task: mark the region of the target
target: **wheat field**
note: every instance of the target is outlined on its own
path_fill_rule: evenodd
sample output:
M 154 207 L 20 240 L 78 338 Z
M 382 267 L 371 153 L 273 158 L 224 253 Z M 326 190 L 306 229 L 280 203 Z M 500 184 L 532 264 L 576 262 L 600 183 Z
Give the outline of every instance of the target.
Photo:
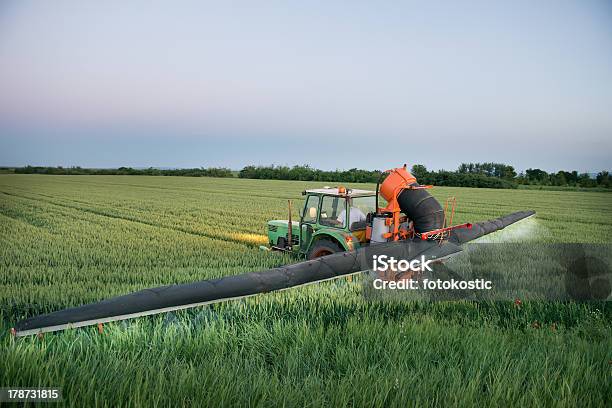
M 454 302 L 369 302 L 364 299 L 360 282 L 341 280 L 201 308 L 105 325 L 102 335 L 94 328 L 74 329 L 42 337 L 12 338 L 8 330 L 21 318 L 160 285 L 189 282 L 269 268 L 296 261 L 288 256 L 257 249 L 266 242 L 266 220 L 286 218 L 287 199 L 294 200 L 293 218 L 297 220 L 303 189 L 321 187 L 320 183 L 206 178 L 127 176 L 51 176 L 0 174 L 0 330 L 0 386 L 62 387 L 65 406 L 82 406 L 84 401 L 97 406 L 187 405 L 386 406 L 492 405 L 609 406 L 612 393 L 612 309 L 607 302 Z M 457 222 L 486 220 L 518 210 L 535 209 L 537 226 L 527 236 L 536 243 L 612 243 L 612 193 L 587 192 L 437 188 L 432 192 L 440 201 L 451 195 L 458 198 Z M 373 185 L 353 185 L 357 188 L 373 189 Z

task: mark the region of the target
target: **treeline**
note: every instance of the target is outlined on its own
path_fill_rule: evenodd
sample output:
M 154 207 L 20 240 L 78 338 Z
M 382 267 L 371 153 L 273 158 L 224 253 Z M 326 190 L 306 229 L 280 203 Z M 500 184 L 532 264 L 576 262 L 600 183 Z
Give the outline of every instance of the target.
M 517 183 L 505 173 L 466 171 L 462 170 L 463 163 L 456 172 L 443 170 L 437 171 L 428 171 L 424 165 L 413 165 L 411 169 L 412 174 L 416 177 L 419 183 L 424 184 L 430 184 L 438 186 L 478 187 L 483 188 L 513 189 L 518 187 Z M 505 174 L 504 178 L 497 174 Z
M 136 175 L 159 176 L 177 176 L 200 177 L 232 177 L 234 176 L 231 170 L 226 168 L 202 168 L 180 169 L 157 169 L 152 167 L 145 169 L 136 169 L 129 167 L 122 167 L 114 169 L 99 169 L 83 168 L 78 166 L 74 167 L 60 167 L 27 166 L 14 169 L 14 173 L 21 174 L 38 174 L 61 175 Z
M 288 167 L 288 166 L 273 166 L 245 166 L 239 173 L 239 178 L 258 179 L 295 180 L 304 181 L 344 182 L 349 183 L 361 183 L 376 182 L 380 176 L 381 172 L 377 170 L 372 171 L 368 170 L 357 169 L 326 171 L 312 168 L 308 165 Z
M 566 171 L 560 171 L 556 173 L 548 173 L 539 169 L 528 169 L 517 177 L 518 184 L 531 185 L 556 186 L 583 187 L 585 188 L 594 187 L 610 188 L 612 185 L 608 171 L 602 171 L 597 174 L 595 178 L 591 177 L 588 173 L 579 173 L 575 171 L 570 172 Z
M 523 173 L 517 174 L 513 166 L 501 163 L 462 163 L 456 171 L 430 171 L 423 165 L 418 164 L 411 167 L 411 171 L 420 183 L 442 186 L 451 186 L 514 189 L 521 185 L 557 186 L 574 187 L 600 187 L 607 188 L 611 187 L 608 171 L 602 171 L 594 179 L 587 173 L 579 174 L 575 171 L 571 172 L 563 171 L 549 174 L 539 169 L 528 169 Z M 354 183 L 358 182 L 369 183 L 376 183 L 382 171 L 357 169 L 326 171 L 311 168 L 307 165 L 289 167 L 272 165 L 270 166 L 246 166 L 239 173 L 239 178 L 337 182 Z
M 601 171 L 594 177 L 588 174 L 575 171 L 561 171 L 550 173 L 540 169 L 529 169 L 518 174 L 510 164 L 492 163 L 462 163 L 456 171 L 429 171 L 424 165 L 416 164 L 410 170 L 420 183 L 447 186 L 513 189 L 520 185 L 591 188 L 593 187 L 608 188 L 612 187 L 608 171 Z M 250 179 L 266 179 L 358 183 L 377 183 L 382 171 L 357 169 L 326 171 L 312 168 L 308 165 L 286 166 L 251 166 L 239 170 L 238 177 Z M 234 173 L 229 168 L 155 169 L 157 168 L 137 169 L 129 167 L 122 167 L 115 169 L 94 169 L 78 167 L 53 167 L 27 166 L 25 167 L 4 170 L 20 174 L 86 175 L 138 175 L 161 176 L 218 177 L 234 177 Z
M 357 169 L 325 171 L 305 166 L 246 166 L 239 173 L 239 178 L 315 181 L 352 183 L 375 183 L 380 179 L 381 170 L 367 170 Z M 420 183 L 447 186 L 483 187 L 494 188 L 517 188 L 516 183 L 482 174 L 462 174 L 458 172 L 441 171 L 431 172 L 421 165 L 412 166 L 412 172 Z
M 556 186 L 563 187 L 600 187 L 607 188 L 611 187 L 610 179 L 608 171 L 601 171 L 594 177 L 587 173 L 579 173 L 576 171 L 567 171 L 561 170 L 555 173 L 548 173 L 544 170 L 531 168 L 517 175 L 516 171 L 512 166 L 500 163 L 464 163 L 459 166 L 457 172 L 463 174 L 480 174 L 499 178 L 512 181 L 518 184 L 523 185 Z
M 493 179 L 498 181 L 496 185 L 486 187 L 499 188 L 515 188 L 520 185 L 592 188 L 590 187 L 611 188 L 611 183 L 608 171 L 601 171 L 594 177 L 587 173 L 570 172 L 561 170 L 555 173 L 549 173 L 540 169 L 528 169 L 524 172 L 517 174 L 513 166 L 501 163 L 462 163 L 455 172 L 440 171 L 436 172 L 428 172 L 424 166 L 418 165 L 413 166 L 413 173 L 418 179 L 430 184 L 445 185 L 455 185 L 468 186 L 464 184 L 455 184 L 457 180 L 461 180 L 465 176 L 469 177 L 463 180 L 467 182 L 478 182 L 482 187 Z M 472 177 L 482 177 L 479 182 Z M 447 180 L 440 180 L 440 177 L 447 177 Z

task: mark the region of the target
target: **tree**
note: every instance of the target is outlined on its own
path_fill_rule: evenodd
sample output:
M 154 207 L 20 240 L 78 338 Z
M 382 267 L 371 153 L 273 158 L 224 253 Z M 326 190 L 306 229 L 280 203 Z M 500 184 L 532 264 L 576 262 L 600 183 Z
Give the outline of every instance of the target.
M 578 184 L 582 187 L 592 187 L 596 185 L 596 180 L 592 179 L 588 173 L 583 173 L 579 175 L 578 176 Z
M 429 173 L 425 165 L 420 164 L 416 164 L 412 166 L 411 171 L 412 175 L 418 180 L 421 180 L 426 178 Z
M 610 187 L 609 171 L 602 171 L 597 174 L 596 178 L 597 184 L 603 187 Z
M 544 183 L 548 181 L 548 173 L 540 169 L 530 169 L 532 168 L 525 170 L 525 174 L 527 179 L 530 183 L 537 184 L 546 184 Z
M 517 174 L 513 166 L 509 165 L 501 164 L 499 164 L 499 177 L 508 180 L 513 180 L 517 175 Z

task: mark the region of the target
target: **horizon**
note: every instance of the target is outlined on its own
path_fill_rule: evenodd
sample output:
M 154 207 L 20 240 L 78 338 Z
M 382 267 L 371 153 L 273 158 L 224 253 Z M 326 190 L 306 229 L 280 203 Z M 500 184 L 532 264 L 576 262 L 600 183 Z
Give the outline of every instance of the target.
M 0 163 L 9 167 L 31 165 L 98 168 L 137 167 L 224 167 L 235 169 L 250 165 L 298 165 L 305 162 L 322 170 L 359 168 L 382 169 L 405 163 L 422 163 L 430 170 L 455 169 L 461 162 L 498 162 L 511 164 L 519 172 L 533 167 L 553 173 L 561 170 L 591 173 L 609 169 L 612 133 L 612 5 L 607 1 L 580 2 L 558 1 L 495 3 L 476 1 L 465 3 L 391 3 L 379 8 L 353 2 L 321 3 L 305 7 L 298 3 L 272 2 L 257 6 L 245 1 L 231 5 L 187 0 L 172 5 L 161 2 L 122 2 L 86 3 L 68 0 L 55 2 L 7 1 L 0 6 L 0 61 L 0 87 Z
M 339 168 L 327 169 L 317 168 L 307 164 L 297 164 L 293 165 L 281 164 L 275 164 L 259 165 L 247 164 L 238 168 L 234 168 L 222 166 L 204 166 L 184 167 L 162 166 L 128 166 L 106 167 L 89 167 L 77 165 L 59 165 L 55 166 L 39 165 L 35 165 L 29 164 L 21 166 L 8 166 L 0 164 L 0 169 L 22 168 L 27 167 L 60 168 L 77 168 L 97 170 L 113 170 L 121 168 L 131 168 L 137 170 L 153 169 L 160 170 L 173 170 L 222 168 L 227 169 L 233 172 L 238 172 L 247 166 L 264 167 L 287 167 L 291 168 L 297 166 L 302 167 L 306 166 L 315 170 L 328 171 L 347 171 L 353 169 L 371 171 L 383 171 L 387 168 L 361 168 L 357 167 L 349 168 Z M 587 174 L 591 176 L 595 176 L 599 173 L 604 171 L 611 172 L 610 169 L 602 169 L 582 172 L 575 169 L 566 168 L 550 171 L 536 167 L 530 167 L 526 169 L 514 169 L 518 176 L 528 170 L 543 170 L 550 174 L 555 174 L 561 171 L 571 172 L 575 171 L 579 174 Z M 428 171 L 448 171 L 452 172 L 457 171 L 459 166 L 464 163 L 460 163 L 454 168 L 432 169 L 425 165 Z M 414 163 L 408 166 L 409 170 L 414 165 L 424 165 L 421 163 Z M 511 163 L 499 163 L 509 165 L 515 167 Z

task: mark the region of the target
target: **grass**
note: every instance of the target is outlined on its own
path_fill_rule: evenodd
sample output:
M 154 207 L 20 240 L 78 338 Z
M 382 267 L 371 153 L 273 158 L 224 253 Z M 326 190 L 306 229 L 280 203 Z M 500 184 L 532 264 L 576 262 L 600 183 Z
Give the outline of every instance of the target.
M 598 186 L 592 187 L 570 186 L 563 186 L 541 185 L 531 185 L 519 184 L 518 187 L 519 189 L 538 190 L 563 191 L 568 191 L 591 192 L 612 192 L 612 190 L 608 187 Z
M 68 406 L 215 405 L 362 406 L 450 405 L 609 406 L 612 393 L 612 309 L 607 302 L 586 303 L 527 301 L 518 306 L 509 301 L 485 302 L 365 301 L 360 283 L 341 280 L 192 310 L 106 325 L 102 336 L 93 328 L 66 331 L 58 334 L 16 339 L 3 333 L 0 346 L 0 386 L 61 386 Z M 301 200 L 300 191 L 318 184 L 267 180 L 109 176 L 64 176 L 0 175 L 0 331 L 6 333 L 17 319 L 157 285 L 188 282 L 277 266 L 292 261 L 285 256 L 258 251 L 268 219 L 286 218 L 286 199 Z M 524 209 L 534 209 L 539 214 L 526 235 L 542 243 L 584 242 L 611 243 L 612 197 L 609 193 L 552 191 L 438 188 L 433 191 L 439 200 L 454 194 L 459 200 L 456 222 L 477 221 Z M 525 231 L 511 230 L 506 237 L 525 237 Z

